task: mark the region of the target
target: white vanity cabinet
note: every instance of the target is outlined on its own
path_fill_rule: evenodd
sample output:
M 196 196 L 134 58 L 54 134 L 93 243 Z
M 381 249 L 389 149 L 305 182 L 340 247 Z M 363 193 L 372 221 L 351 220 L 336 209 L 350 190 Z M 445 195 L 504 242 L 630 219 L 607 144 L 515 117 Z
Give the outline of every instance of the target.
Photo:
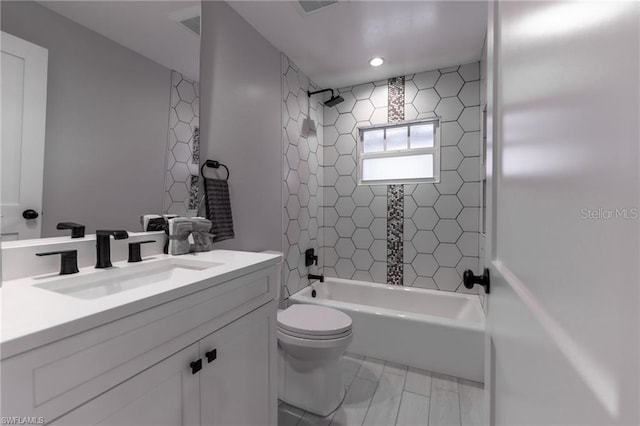
M 152 425 L 156 426 L 195 425 L 275 425 L 277 416 L 276 327 L 276 267 L 269 267 L 218 284 L 21 354 L 2 360 L 2 416 L 43 417 L 46 424 L 65 425 Z
M 203 368 L 200 372 L 200 417 L 202 425 L 253 425 L 276 424 L 276 413 L 272 401 L 277 407 L 277 377 L 275 364 L 271 369 L 265 360 L 276 361 L 274 354 L 275 344 L 271 336 L 276 336 L 276 309 L 274 300 L 268 305 L 253 312 L 245 317 L 200 341 L 200 347 L 203 358 Z M 216 358 L 209 363 L 207 355 L 215 349 Z
M 199 356 L 198 344 L 193 344 L 86 403 L 60 418 L 49 423 L 55 425 L 69 425 L 86 426 L 91 425 L 156 426 L 200 425 L 199 379 L 193 375 L 187 365 Z

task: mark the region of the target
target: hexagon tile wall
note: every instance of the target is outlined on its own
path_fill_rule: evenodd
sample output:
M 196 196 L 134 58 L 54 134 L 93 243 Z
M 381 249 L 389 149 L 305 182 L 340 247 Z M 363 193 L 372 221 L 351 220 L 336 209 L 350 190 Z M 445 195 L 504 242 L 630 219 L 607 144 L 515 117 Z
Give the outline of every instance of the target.
M 323 107 L 321 95 L 307 97 L 307 91 L 317 90 L 316 86 L 304 75 L 292 61 L 282 54 L 282 124 L 283 128 L 282 135 L 284 161 L 283 170 L 283 228 L 285 232 L 283 239 L 283 251 L 285 258 L 283 269 L 283 278 L 290 295 L 310 283 L 306 276 L 310 271 L 317 273 L 316 267 L 306 268 L 304 261 L 304 251 L 309 248 L 315 248 L 320 258 L 318 264 L 321 271 L 322 259 L 321 250 L 323 243 L 321 228 L 323 221 L 322 215 L 323 195 L 321 187 L 323 177 L 322 158 L 323 150 L 321 144 L 323 132 Z
M 176 71 L 172 71 L 171 82 L 169 121 L 167 163 L 167 169 L 165 177 L 165 195 L 163 203 L 163 212 L 186 215 L 188 210 L 197 209 L 199 166 L 199 83 L 188 79 Z
M 467 291 L 461 284 L 461 275 L 465 268 L 478 269 L 481 148 L 480 123 L 480 81 L 479 62 L 405 76 L 405 120 L 441 116 L 441 181 L 437 184 L 404 185 L 404 285 L 452 291 Z M 343 278 L 369 280 L 386 283 L 387 240 L 387 186 L 356 186 L 356 139 L 358 126 L 387 123 L 388 99 L 388 84 L 387 80 L 348 87 L 339 90 L 345 101 L 334 108 L 324 108 L 323 191 L 324 242 L 323 255 L 325 275 Z

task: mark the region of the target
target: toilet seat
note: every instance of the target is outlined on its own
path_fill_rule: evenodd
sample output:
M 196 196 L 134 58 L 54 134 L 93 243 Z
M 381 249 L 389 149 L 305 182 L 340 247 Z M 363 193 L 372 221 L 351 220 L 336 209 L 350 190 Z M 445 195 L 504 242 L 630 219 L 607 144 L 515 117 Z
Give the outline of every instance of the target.
M 284 329 L 285 328 L 278 327 L 278 332 L 279 332 L 288 336 L 298 338 L 312 340 L 331 340 L 338 339 L 349 336 L 352 332 L 351 329 L 345 331 L 345 332 L 334 335 L 325 335 L 321 336 L 307 335 L 303 333 L 299 333 Z
M 351 335 L 352 320 L 348 315 L 338 310 L 332 308 L 314 305 L 294 304 L 285 310 L 278 313 L 277 318 L 278 330 L 288 336 L 312 340 L 323 340 L 340 339 Z
M 353 338 L 353 334 L 350 330 L 346 334 L 339 337 L 333 337 L 326 339 L 322 339 L 303 337 L 299 337 L 293 336 L 283 331 L 282 329 L 278 328 L 277 333 L 277 338 L 280 344 L 291 345 L 299 348 L 316 349 L 330 349 L 332 350 L 344 346 L 344 349 L 350 343 Z

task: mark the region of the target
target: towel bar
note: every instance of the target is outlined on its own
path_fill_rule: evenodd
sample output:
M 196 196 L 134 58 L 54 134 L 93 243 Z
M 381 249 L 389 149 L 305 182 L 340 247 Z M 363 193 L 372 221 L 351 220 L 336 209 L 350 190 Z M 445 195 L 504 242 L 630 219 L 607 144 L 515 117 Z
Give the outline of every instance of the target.
M 228 180 L 230 176 L 230 174 L 229 170 L 227 166 L 217 161 L 213 160 L 206 160 L 205 162 L 200 169 L 202 178 L 205 178 L 204 173 L 204 167 L 208 167 L 216 169 L 222 167 L 226 170 L 227 174 L 226 180 Z

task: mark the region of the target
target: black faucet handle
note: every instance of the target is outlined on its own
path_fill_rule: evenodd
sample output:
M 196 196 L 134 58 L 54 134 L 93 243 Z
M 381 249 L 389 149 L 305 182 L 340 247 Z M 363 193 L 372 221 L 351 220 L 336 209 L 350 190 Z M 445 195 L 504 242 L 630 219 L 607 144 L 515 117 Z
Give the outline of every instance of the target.
M 77 223 L 71 222 L 62 222 L 58 223 L 56 229 L 60 230 L 71 229 L 72 233 L 70 238 L 83 238 L 85 235 L 85 226 Z
M 124 239 L 128 238 L 128 234 L 126 230 L 96 230 L 96 236 L 112 236 L 117 240 Z
M 79 272 L 77 264 L 77 250 L 63 250 L 61 251 L 57 251 L 41 253 L 36 253 L 36 256 L 61 255 L 60 275 L 64 275 L 71 274 Z
M 305 251 L 305 266 L 310 266 L 314 264 L 317 266 L 318 264 L 318 257 L 315 253 L 314 249 L 310 248 Z
M 156 242 L 156 240 L 143 240 L 145 241 L 140 241 L 129 243 L 129 253 L 128 262 L 131 263 L 138 262 L 142 261 L 141 254 L 141 245 L 144 244 Z

